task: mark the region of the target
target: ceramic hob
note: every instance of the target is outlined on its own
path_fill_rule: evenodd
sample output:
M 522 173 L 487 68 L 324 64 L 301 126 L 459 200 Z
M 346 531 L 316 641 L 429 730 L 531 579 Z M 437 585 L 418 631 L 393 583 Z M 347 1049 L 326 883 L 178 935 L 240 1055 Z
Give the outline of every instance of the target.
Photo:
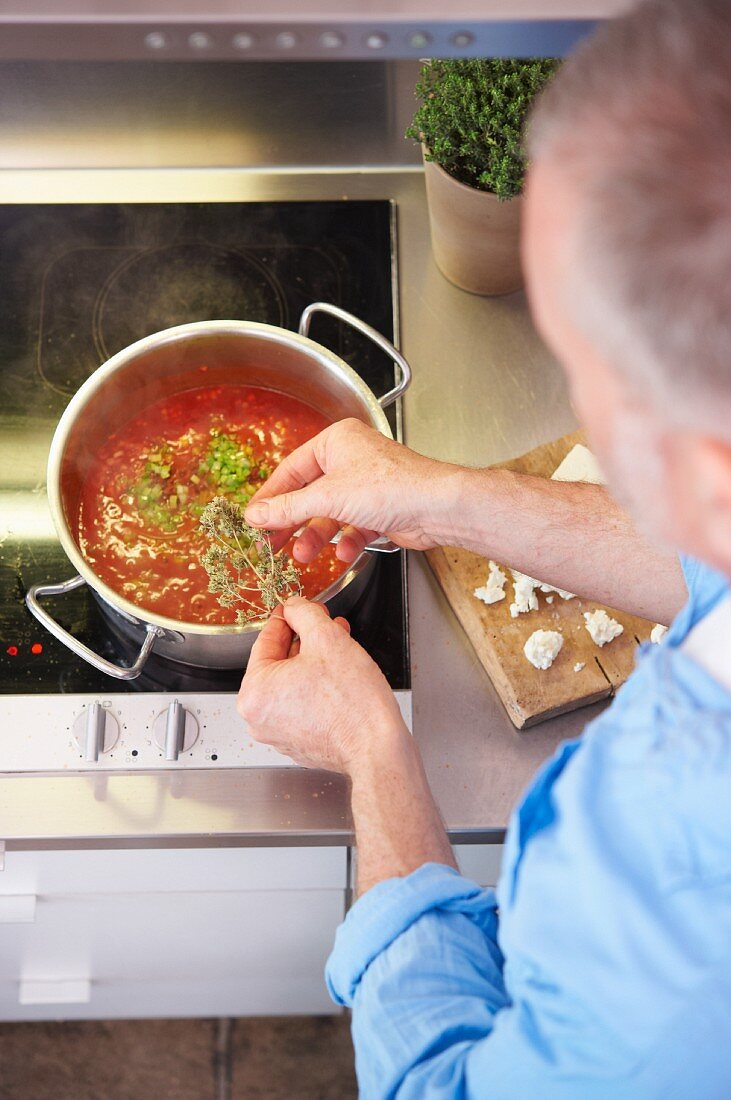
M 0 206 L 0 558 L 0 687 L 7 719 L 48 727 L 63 710 L 62 731 L 69 747 L 68 760 L 47 767 L 133 766 L 144 756 L 151 767 L 186 757 L 182 732 L 175 755 L 166 761 L 164 739 L 153 736 L 174 696 L 197 718 L 197 748 L 186 754 L 197 766 L 238 762 L 214 748 L 208 712 L 214 702 L 234 721 L 230 703 L 241 674 L 204 671 L 152 658 L 137 681 L 114 681 L 82 661 L 44 631 L 25 608 L 23 595 L 32 583 L 62 581 L 75 574 L 55 536 L 45 496 L 45 461 L 54 429 L 70 397 L 95 369 L 117 351 L 148 334 L 175 325 L 205 319 L 247 319 L 296 330 L 302 309 L 317 299 L 340 305 L 398 343 L 394 208 L 389 201 L 332 201 L 328 202 L 16 205 Z M 398 555 L 379 555 L 373 581 L 351 615 L 353 634 L 378 663 L 394 690 L 409 691 L 405 561 Z M 311 336 L 343 357 L 379 397 L 394 385 L 394 365 L 360 335 L 325 316 L 318 318 Z M 103 657 L 128 664 L 134 656 L 110 630 L 89 592 L 82 589 L 48 603 L 60 623 Z M 106 710 L 106 730 L 97 728 L 95 760 L 89 733 L 93 703 Z M 107 747 L 112 725 L 117 731 L 115 765 Z M 400 434 L 399 407 L 387 410 L 395 433 Z M 150 697 L 126 708 L 123 699 L 131 693 Z M 22 766 L 3 759 L 0 743 L 0 771 Z

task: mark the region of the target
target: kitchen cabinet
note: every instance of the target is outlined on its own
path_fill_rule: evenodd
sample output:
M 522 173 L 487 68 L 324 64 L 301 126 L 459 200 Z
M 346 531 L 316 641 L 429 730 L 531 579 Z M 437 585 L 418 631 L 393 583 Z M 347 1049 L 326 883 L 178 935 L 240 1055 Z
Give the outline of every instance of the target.
M 348 851 L 343 847 L 221 848 L 9 851 L 0 878 L 0 1018 L 8 1020 L 63 1018 L 75 1019 L 201 1015 L 319 1014 L 335 1012 L 324 985 L 323 969 L 344 911 Z M 503 846 L 462 844 L 454 847 L 462 873 L 486 887 L 497 883 Z
M 323 968 L 344 910 L 346 874 L 345 848 L 230 849 L 8 852 L 0 884 L 0 1019 L 94 1018 L 205 1015 L 318 1014 L 336 1012 L 325 990 Z

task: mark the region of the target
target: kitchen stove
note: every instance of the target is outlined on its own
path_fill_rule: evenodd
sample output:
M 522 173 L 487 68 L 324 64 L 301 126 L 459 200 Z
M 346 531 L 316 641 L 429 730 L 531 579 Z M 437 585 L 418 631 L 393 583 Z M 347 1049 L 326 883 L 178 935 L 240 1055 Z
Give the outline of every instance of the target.
M 302 309 L 315 299 L 333 302 L 360 317 L 388 337 L 398 339 L 394 209 L 388 201 L 329 202 L 21 205 L 0 206 L 0 593 L 0 692 L 4 717 L 0 746 L 0 772 L 254 766 L 290 763 L 245 738 L 233 704 L 240 674 L 190 668 L 152 657 L 138 680 L 115 682 L 82 661 L 40 628 L 24 606 L 24 594 L 32 583 L 64 580 L 75 573 L 56 540 L 45 497 L 45 464 L 52 433 L 69 398 L 100 363 L 129 343 L 160 329 L 194 320 L 240 318 L 296 329 Z M 353 634 L 376 660 L 411 718 L 404 556 L 379 555 L 373 581 L 351 615 Z M 61 624 L 107 659 L 130 664 L 134 654 L 110 630 L 89 593 L 84 588 L 49 603 Z M 347 361 L 379 396 L 394 385 L 394 365 L 358 334 L 323 316 L 312 335 Z M 400 408 L 387 411 L 395 432 L 400 435 Z

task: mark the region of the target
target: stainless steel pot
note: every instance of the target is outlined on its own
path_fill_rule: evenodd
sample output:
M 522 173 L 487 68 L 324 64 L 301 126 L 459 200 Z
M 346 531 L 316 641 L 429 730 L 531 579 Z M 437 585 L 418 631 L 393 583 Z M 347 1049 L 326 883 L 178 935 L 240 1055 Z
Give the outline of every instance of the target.
M 148 336 L 116 354 L 94 372 L 73 397 L 60 420 L 50 447 L 47 476 L 49 505 L 59 540 L 78 574 L 65 582 L 31 586 L 25 598 L 30 611 L 54 637 L 91 665 L 117 679 L 128 680 L 138 676 L 151 653 L 185 664 L 220 669 L 243 668 L 261 625 L 213 626 L 172 620 L 141 609 L 109 588 L 95 573 L 80 551 L 75 530 L 81 489 L 101 443 L 122 426 L 132 413 L 166 396 L 198 385 L 222 382 L 257 385 L 287 393 L 317 408 L 332 421 L 353 416 L 391 437 L 390 425 L 383 411 L 403 394 L 412 380 L 409 364 L 386 338 L 344 310 L 325 303 L 313 303 L 302 313 L 298 333 L 263 324 L 241 321 L 209 321 L 179 326 Z M 87 584 L 113 628 L 140 646 L 138 657 L 130 666 L 117 665 L 98 655 L 65 630 L 41 604 L 42 597 L 60 595 Z M 336 317 L 368 337 L 400 366 L 399 384 L 378 399 L 355 372 L 335 354 L 308 338 L 311 319 L 318 311 Z M 373 555 L 364 551 L 347 572 L 318 597 L 336 614 L 346 614 L 366 587 L 373 565 Z

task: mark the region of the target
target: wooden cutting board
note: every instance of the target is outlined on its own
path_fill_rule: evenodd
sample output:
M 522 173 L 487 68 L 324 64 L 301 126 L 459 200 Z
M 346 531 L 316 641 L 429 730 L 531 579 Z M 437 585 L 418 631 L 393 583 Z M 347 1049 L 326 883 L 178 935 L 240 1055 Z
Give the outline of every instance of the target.
M 511 618 L 509 611 L 513 591 L 512 578 L 504 562 L 499 563 L 508 574 L 505 599 L 488 606 L 474 596 L 474 590 L 487 582 L 488 559 L 457 548 L 440 548 L 426 553 L 432 569 L 514 724 L 519 729 L 610 696 L 625 681 L 634 668 L 635 652 L 640 641 L 648 641 L 653 622 L 605 607 L 608 613 L 624 626 L 624 633 L 600 649 L 586 631 L 582 612 L 596 610 L 604 605 L 577 597 L 566 601 L 556 594 L 552 603 L 546 603 L 546 594 L 537 592 L 540 609 Z M 501 468 L 549 478 L 574 445 L 585 441 L 581 431 L 534 449 L 516 460 L 499 464 Z M 565 644 L 550 669 L 536 670 L 525 657 L 522 646 L 531 634 L 537 629 L 562 631 Z M 580 672 L 573 671 L 577 662 L 585 665 Z

